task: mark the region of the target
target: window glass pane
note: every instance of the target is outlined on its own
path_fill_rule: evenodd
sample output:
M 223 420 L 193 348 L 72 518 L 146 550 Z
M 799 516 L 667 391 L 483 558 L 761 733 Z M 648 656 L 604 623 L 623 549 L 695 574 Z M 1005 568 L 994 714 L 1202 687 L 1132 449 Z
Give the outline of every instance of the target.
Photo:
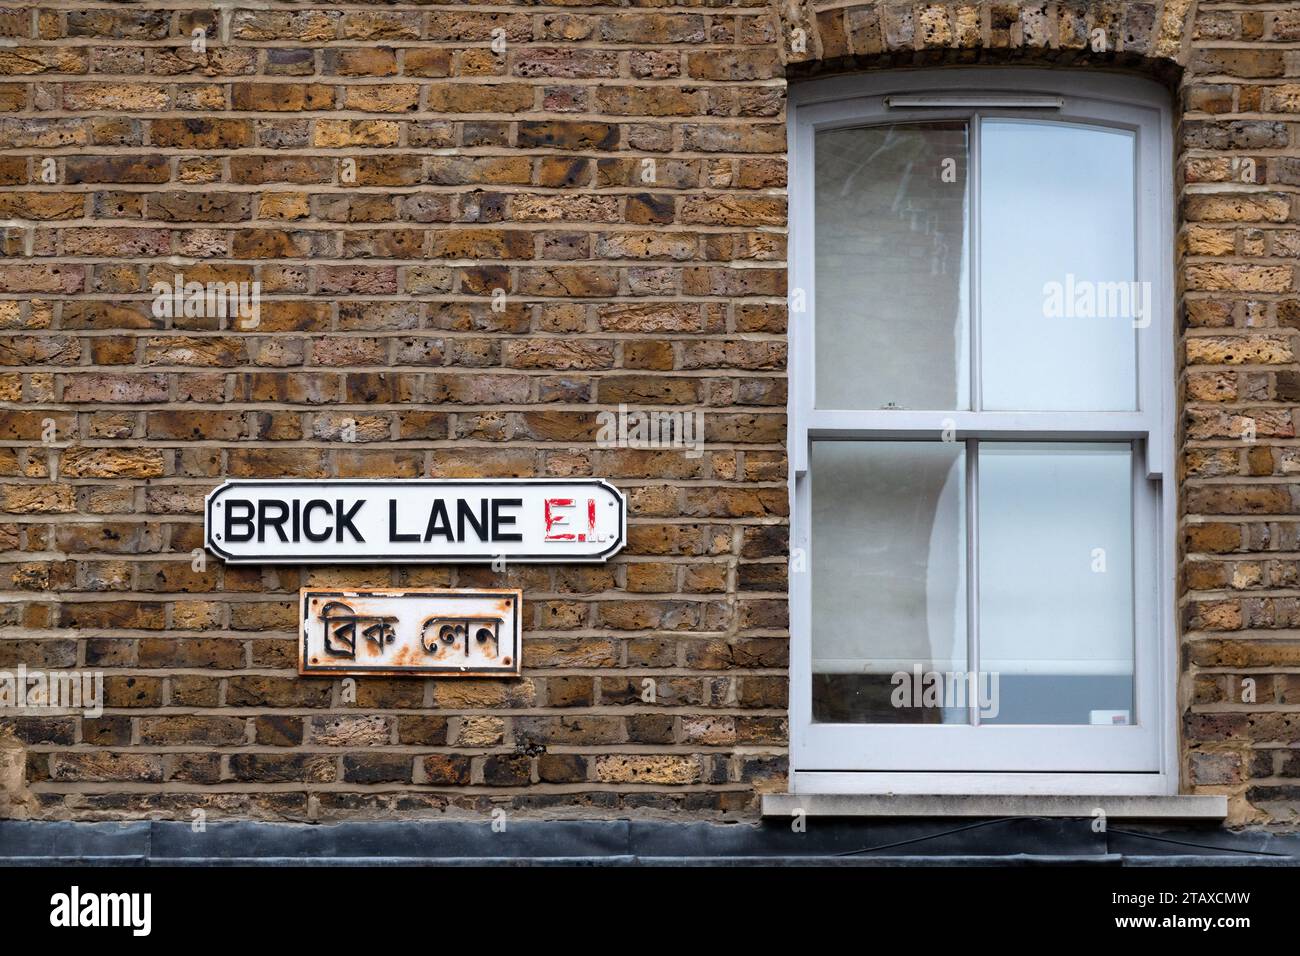
M 980 298 L 983 408 L 994 410 L 1130 410 L 1136 408 L 1136 324 L 1151 320 L 1151 288 L 1135 284 L 1134 136 L 1129 132 L 1086 126 L 988 119 L 981 124 Z
M 930 123 L 822 131 L 815 136 L 815 247 L 816 407 L 830 409 L 875 409 L 894 406 L 915 409 L 969 409 L 967 303 L 967 135 L 965 123 Z
M 1131 446 L 1117 443 L 1059 444 L 980 443 L 978 474 L 979 640 L 981 672 L 998 674 L 998 713 L 981 717 L 981 723 L 1112 724 L 1133 722 L 1134 618 Z
M 840 723 L 965 723 L 969 713 L 953 699 L 926 698 L 923 684 L 936 672 L 966 671 L 964 445 L 957 443 L 817 441 L 812 445 L 812 576 L 813 720 Z

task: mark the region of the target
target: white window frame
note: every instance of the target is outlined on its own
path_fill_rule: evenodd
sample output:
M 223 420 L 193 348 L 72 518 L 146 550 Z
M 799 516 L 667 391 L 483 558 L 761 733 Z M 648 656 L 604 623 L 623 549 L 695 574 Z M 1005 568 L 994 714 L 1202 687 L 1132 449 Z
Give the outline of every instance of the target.
M 1143 78 L 1069 71 L 990 67 L 986 68 L 904 71 L 829 78 L 791 86 L 789 99 L 791 300 L 804 306 L 791 308 L 789 426 L 792 567 L 791 600 L 790 791 L 811 793 L 1173 794 L 1178 793 L 1175 588 L 1174 397 L 1172 115 L 1168 91 Z M 1055 751 L 1028 733 L 1024 742 L 1034 753 L 1032 769 L 983 766 L 970 758 L 973 728 L 959 725 L 852 725 L 854 737 L 825 738 L 811 719 L 811 477 L 808 471 L 811 441 L 819 438 L 936 439 L 935 413 L 900 410 L 818 410 L 814 404 L 815 311 L 813 141 L 817 129 L 965 118 L 975 111 L 982 117 L 1013 117 L 1107 125 L 1132 130 L 1136 136 L 1137 280 L 1152 282 L 1152 324 L 1137 333 L 1137 412 L 945 412 L 961 439 L 1134 441 L 1134 535 L 1147 566 L 1136 568 L 1135 722 L 1152 735 L 1139 762 L 1130 757 L 1112 765 L 1103 746 L 1099 770 L 1094 753 L 1087 771 L 1072 770 L 1079 758 L 1055 755 L 1075 745 L 1088 747 L 1080 726 L 1054 728 L 1069 745 Z M 917 756 L 914 770 L 894 752 L 901 746 Z M 972 150 L 971 189 L 977 195 L 977 152 Z M 933 752 L 936 731 L 946 734 L 939 754 Z M 978 228 L 978 198 L 973 199 L 972 229 Z M 972 353 L 977 354 L 976 323 L 972 314 Z

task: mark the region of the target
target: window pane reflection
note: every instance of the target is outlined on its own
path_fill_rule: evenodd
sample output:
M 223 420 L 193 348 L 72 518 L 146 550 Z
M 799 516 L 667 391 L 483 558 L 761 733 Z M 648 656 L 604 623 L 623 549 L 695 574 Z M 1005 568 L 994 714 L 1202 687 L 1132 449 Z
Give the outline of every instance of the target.
M 875 409 L 894 406 L 915 409 L 969 409 L 967 312 L 967 135 L 965 123 L 930 123 L 822 131 L 815 136 L 816 406 L 831 409 Z
M 827 722 L 965 723 L 969 719 L 964 707 L 929 706 L 918 693 L 901 693 L 929 673 L 966 670 L 964 446 L 958 443 L 817 441 L 812 447 L 812 573 L 813 720 Z
M 991 410 L 1098 411 L 1136 408 L 1136 325 L 1151 321 L 1151 287 L 1135 282 L 1134 140 L 1132 133 L 1096 127 L 988 119 L 981 124 L 980 316 L 983 407 Z
M 999 705 L 997 717 L 983 716 L 982 723 L 1104 724 L 1133 722 L 1134 626 L 1131 446 L 1117 443 L 1062 444 L 981 442 L 978 465 L 980 670 L 999 674 Z

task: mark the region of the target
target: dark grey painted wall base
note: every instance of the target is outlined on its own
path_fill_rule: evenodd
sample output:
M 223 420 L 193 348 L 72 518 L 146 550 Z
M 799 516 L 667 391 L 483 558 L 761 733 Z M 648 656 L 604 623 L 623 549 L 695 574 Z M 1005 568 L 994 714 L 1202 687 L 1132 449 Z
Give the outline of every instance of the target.
M 1161 827 L 1133 824 L 1094 833 L 1091 819 L 1021 818 L 981 820 L 808 820 L 806 833 L 792 832 L 789 822 L 733 825 L 647 821 L 507 821 L 505 832 L 495 832 L 489 822 L 354 822 L 326 826 L 243 822 L 211 823 L 200 833 L 184 822 L 87 823 L 0 821 L 0 866 L 82 864 L 124 866 L 226 865 L 485 865 L 575 864 L 582 865 L 969 865 L 990 863 L 1012 865 L 1091 864 L 1107 866 L 1196 865 L 1300 865 L 1300 833 L 1234 832 L 1218 827 Z

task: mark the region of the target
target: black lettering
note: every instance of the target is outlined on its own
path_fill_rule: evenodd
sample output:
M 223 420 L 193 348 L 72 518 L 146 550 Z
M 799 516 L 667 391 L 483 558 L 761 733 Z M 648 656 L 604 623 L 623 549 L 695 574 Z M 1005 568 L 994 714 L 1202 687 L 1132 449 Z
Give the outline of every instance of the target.
M 332 513 L 329 502 L 321 499 L 315 499 L 308 502 L 303 509 L 302 516 L 302 522 L 305 535 L 308 540 L 314 542 L 328 541 L 332 533 L 332 528 L 327 526 L 324 531 L 316 532 L 312 530 L 311 518 L 314 511 L 323 510 L 328 514 Z
M 484 540 L 488 525 L 488 503 L 486 499 L 480 499 L 480 513 L 476 516 L 468 502 L 463 499 L 458 499 L 457 512 L 457 538 L 462 542 L 466 540 L 465 526 L 467 519 L 473 528 L 479 541 Z
M 282 543 L 288 543 L 290 539 L 285 533 L 283 526 L 289 518 L 290 509 L 286 502 L 273 499 L 258 502 L 258 520 L 257 539 L 259 543 L 264 542 L 266 538 L 266 532 L 268 528 L 273 528 Z M 270 514 L 274 508 L 275 514 Z
M 394 499 L 389 499 L 389 540 L 395 542 L 401 542 L 406 541 L 415 542 L 420 540 L 419 533 L 408 533 L 404 534 L 397 531 L 397 501 Z
M 493 499 L 491 504 L 492 530 L 490 541 L 522 541 L 522 534 L 516 532 L 510 533 L 500 530 L 505 525 L 513 525 L 516 520 L 516 516 L 507 516 L 500 513 L 501 507 L 520 507 L 523 499 L 514 498 L 510 499 Z
M 233 500 L 226 502 L 224 526 L 224 535 L 226 543 L 234 543 L 251 541 L 254 535 L 255 527 L 252 520 L 254 513 L 254 507 L 252 502 L 247 500 Z M 247 531 L 234 531 L 236 526 Z M 240 515 L 235 515 L 236 507 L 241 511 Z
M 357 542 L 364 542 L 364 538 L 351 521 L 365 503 L 365 499 L 358 500 L 346 513 L 343 509 L 344 503 L 342 499 L 337 499 L 335 512 L 336 518 L 336 542 L 342 542 L 345 527 Z
M 430 517 L 424 535 L 424 541 L 428 543 L 435 534 L 439 534 L 449 541 L 454 540 L 450 525 L 450 519 L 444 501 L 440 499 L 436 499 L 430 513 Z

